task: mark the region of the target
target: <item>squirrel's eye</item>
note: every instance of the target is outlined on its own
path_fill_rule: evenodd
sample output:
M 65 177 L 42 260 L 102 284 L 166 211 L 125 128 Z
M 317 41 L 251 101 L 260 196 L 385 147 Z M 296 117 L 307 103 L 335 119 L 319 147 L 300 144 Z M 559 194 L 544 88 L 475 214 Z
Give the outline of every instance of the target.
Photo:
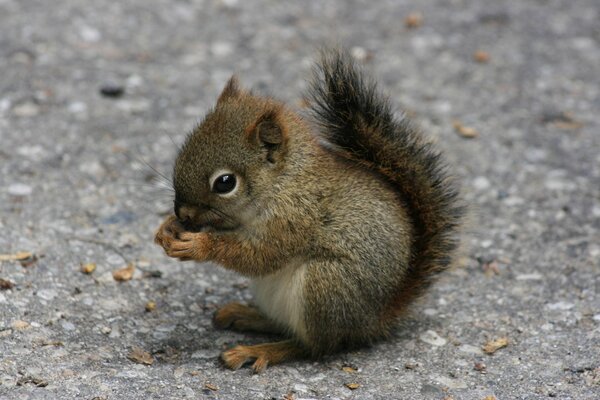
M 234 174 L 224 174 L 219 176 L 214 180 L 212 190 L 216 193 L 221 194 L 225 194 L 231 192 L 235 188 L 237 183 L 236 178 Z

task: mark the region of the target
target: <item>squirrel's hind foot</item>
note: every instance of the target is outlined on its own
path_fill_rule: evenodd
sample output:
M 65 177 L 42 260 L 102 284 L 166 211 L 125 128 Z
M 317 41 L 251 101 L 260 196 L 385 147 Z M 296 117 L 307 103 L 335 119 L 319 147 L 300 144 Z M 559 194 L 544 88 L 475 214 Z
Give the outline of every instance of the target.
M 264 371 L 268 365 L 274 365 L 286 361 L 303 357 L 306 351 L 298 345 L 295 341 L 291 340 L 277 342 L 250 346 L 245 346 L 239 345 L 225 351 L 221 354 L 221 358 L 225 365 L 230 369 L 237 370 L 245 364 L 254 360 L 252 367 L 254 373 L 259 373 Z

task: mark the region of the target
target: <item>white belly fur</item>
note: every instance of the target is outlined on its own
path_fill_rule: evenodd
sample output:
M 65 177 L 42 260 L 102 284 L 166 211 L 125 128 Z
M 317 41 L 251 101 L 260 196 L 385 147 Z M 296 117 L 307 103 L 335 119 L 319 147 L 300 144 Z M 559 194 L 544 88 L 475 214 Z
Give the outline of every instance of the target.
M 306 328 L 304 320 L 304 296 L 303 289 L 306 270 L 306 266 L 298 262 L 292 262 L 280 270 L 267 276 L 254 279 L 252 283 L 255 298 L 255 302 L 260 311 L 302 340 L 306 339 Z

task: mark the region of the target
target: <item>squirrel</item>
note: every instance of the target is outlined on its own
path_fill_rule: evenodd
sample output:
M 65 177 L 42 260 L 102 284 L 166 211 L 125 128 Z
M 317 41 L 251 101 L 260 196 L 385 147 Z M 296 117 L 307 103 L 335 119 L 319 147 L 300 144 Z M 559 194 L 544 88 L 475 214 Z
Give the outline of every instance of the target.
M 175 161 L 173 173 L 174 215 L 167 217 L 154 236 L 168 256 L 181 260 L 210 261 L 252 279 L 255 306 L 230 302 L 216 311 L 213 321 L 217 328 L 280 334 L 285 340 L 250 346 L 238 345 L 222 352 L 221 358 L 227 368 L 236 369 L 250 362 L 255 372 L 261 372 L 269 365 L 300 358 L 315 358 L 389 337 L 398 318 L 405 314 L 409 305 L 423 294 L 438 274 L 450 267 L 458 245 L 464 209 L 454 182 L 436 150 L 405 117 L 396 118 L 387 99 L 379 93 L 376 83 L 367 77 L 344 50 L 323 51 L 308 93 L 308 102 L 313 118 L 306 118 L 273 98 L 260 96 L 241 88 L 235 75 L 227 82 L 214 107 L 188 136 Z

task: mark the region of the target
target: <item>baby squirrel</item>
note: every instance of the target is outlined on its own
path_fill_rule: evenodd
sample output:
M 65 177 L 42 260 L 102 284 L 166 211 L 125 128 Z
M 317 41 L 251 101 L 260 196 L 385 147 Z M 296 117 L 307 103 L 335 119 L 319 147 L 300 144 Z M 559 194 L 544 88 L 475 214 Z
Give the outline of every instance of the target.
M 366 344 L 389 335 L 396 321 L 452 261 L 464 209 L 436 151 L 405 118 L 396 119 L 387 100 L 378 91 L 375 83 L 367 79 L 344 51 L 332 50 L 322 53 L 309 94 L 310 105 L 317 127 L 278 101 L 241 89 L 234 75 L 225 86 L 215 106 L 187 138 L 174 164 L 174 215 L 167 218 L 156 233 L 155 242 L 164 248 L 167 255 L 182 260 L 211 261 L 251 278 L 256 307 L 233 302 L 215 312 L 214 323 L 219 328 L 281 334 L 287 340 L 251 346 L 236 346 L 221 353 L 226 366 L 235 370 L 251 360 L 256 373 L 270 365 L 301 357 L 313 357 Z

